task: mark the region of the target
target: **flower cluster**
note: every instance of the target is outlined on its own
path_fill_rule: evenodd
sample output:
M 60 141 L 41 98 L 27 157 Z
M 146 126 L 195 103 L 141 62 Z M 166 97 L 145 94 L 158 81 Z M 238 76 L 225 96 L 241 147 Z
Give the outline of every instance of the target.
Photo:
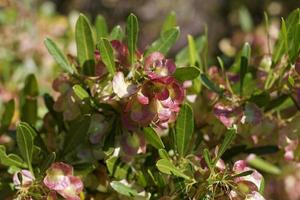
M 56 162 L 58 163 L 53 163 L 50 167 L 46 172 L 46 176 L 43 181 L 43 182 L 47 188 L 51 190 L 56 192 L 66 199 L 69 200 L 80 200 L 80 196 L 79 195 L 81 191 L 82 193 L 83 188 L 83 184 L 81 180 L 77 177 L 73 175 L 73 170 L 72 166 L 66 164 L 61 162 Z
M 154 52 L 138 63 L 135 69 L 125 76 L 124 71 L 118 71 L 113 79 L 113 90 L 114 92 L 122 102 L 122 121 L 124 126 L 129 130 L 135 130 L 139 127 L 148 125 L 152 122 L 156 127 L 164 129 L 168 127 L 168 123 L 175 121 L 176 115 L 179 111 L 180 106 L 184 99 L 185 92 L 183 87 L 172 75 L 175 71 L 176 67 L 173 61 L 164 57 L 164 55 L 158 52 Z

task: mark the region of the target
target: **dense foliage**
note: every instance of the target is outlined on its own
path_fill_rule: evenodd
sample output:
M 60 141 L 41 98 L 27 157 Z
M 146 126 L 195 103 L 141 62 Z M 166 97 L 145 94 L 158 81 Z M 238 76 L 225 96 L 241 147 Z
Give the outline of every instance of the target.
M 287 19 L 282 19 L 279 37 L 274 39 L 269 32 L 270 26 L 267 14 L 265 21 L 266 33 L 265 37 L 268 53 L 264 53 L 262 44 L 253 39 L 252 43 L 244 43 L 231 64 L 221 57 L 217 57 L 218 66 L 208 66 L 208 37 L 207 32 L 197 38 L 188 35 L 188 46 L 182 49 L 173 59 L 168 57 L 168 52 L 179 36 L 180 30 L 177 26 L 175 14 L 171 13 L 164 23 L 160 36 L 144 51 L 137 49 L 137 43 L 140 29 L 137 17 L 133 13 L 128 16 L 125 31 L 118 24 L 110 32 L 104 18 L 99 15 L 93 26 L 83 14 L 78 17 L 75 28 L 75 36 L 77 56 L 64 54 L 51 38 L 45 39 L 44 44 L 63 72 L 54 80 L 52 86 L 57 95 L 44 94 L 43 98 L 47 109 L 42 121 L 38 119 L 39 106 L 38 102 L 39 90 L 38 82 L 34 74 L 28 75 L 18 101 L 12 100 L 6 102 L 4 111 L 1 118 L 0 157 L 1 170 L 0 183 L 0 199 L 66 199 L 70 200 L 91 199 L 173 199 L 264 200 L 264 190 L 286 190 L 281 193 L 293 200 L 300 198 L 296 183 L 300 181 L 299 170 L 299 143 L 300 75 L 300 11 L 296 8 Z M 280 185 L 269 188 L 268 183 L 276 180 L 286 181 L 285 177 L 293 177 L 295 185 L 289 185 L 288 190 Z M 15 109 L 15 103 L 20 107 L 20 121 L 15 128 L 11 123 Z

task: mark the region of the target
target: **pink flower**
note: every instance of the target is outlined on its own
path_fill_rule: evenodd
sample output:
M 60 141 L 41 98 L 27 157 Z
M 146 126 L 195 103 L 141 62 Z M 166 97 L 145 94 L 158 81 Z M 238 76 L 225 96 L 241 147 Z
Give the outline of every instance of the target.
M 171 75 L 175 72 L 176 68 L 176 66 L 174 62 L 172 60 L 164 58 L 164 55 L 159 52 L 154 52 L 151 54 L 145 59 L 144 64 L 144 69 L 148 77 L 152 80 L 158 79 L 163 77 L 167 77 Z
M 260 187 L 261 187 L 262 179 L 263 178 L 261 174 L 254 169 L 251 168 L 247 166 L 247 162 L 243 160 L 238 160 L 240 161 L 236 161 L 233 167 L 233 172 L 235 172 L 237 174 L 248 171 L 253 171 L 252 173 L 246 176 L 243 176 L 237 177 L 233 180 L 238 184 L 242 184 L 245 186 L 247 186 L 250 191 L 259 191 Z
M 114 77 L 113 80 L 112 84 L 114 93 L 120 98 L 125 98 L 130 96 L 137 92 L 137 86 L 127 81 L 125 81 L 124 74 L 121 72 L 117 72 Z
M 22 170 L 20 171 L 15 173 L 13 177 L 13 181 L 16 188 L 16 189 L 27 188 L 32 184 L 35 179 L 35 178 L 31 172 L 27 170 Z
M 234 124 L 238 122 L 242 115 L 242 109 L 239 107 L 232 106 L 230 105 L 226 105 L 222 103 L 217 103 L 214 107 L 213 111 L 214 111 L 215 116 L 228 128 L 232 127 L 233 125 Z
M 296 61 L 295 65 L 295 69 L 299 76 L 300 74 L 300 56 Z
M 55 162 L 57 163 L 53 163 L 47 171 L 46 176 L 43 181 L 45 185 L 48 189 L 53 190 L 60 194 L 63 197 L 68 200 L 80 200 L 79 194 L 83 189 L 83 184 L 79 177 L 73 176 L 73 170 L 72 166 L 66 164 L 61 162 Z

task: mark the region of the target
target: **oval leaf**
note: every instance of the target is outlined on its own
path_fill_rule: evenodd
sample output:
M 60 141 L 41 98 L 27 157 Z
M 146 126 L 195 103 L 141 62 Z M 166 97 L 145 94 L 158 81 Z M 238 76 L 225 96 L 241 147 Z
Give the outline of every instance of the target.
M 174 164 L 169 161 L 170 160 L 165 159 L 161 159 L 157 161 L 156 166 L 161 172 L 166 174 L 173 175 L 184 178 L 184 179 L 188 179 L 189 181 L 190 177 L 189 177 L 175 167 Z
M 48 51 L 53 57 L 55 60 L 60 66 L 63 70 L 69 73 L 73 73 L 74 71 L 74 70 L 69 62 L 65 56 L 60 50 L 57 46 L 51 39 L 47 38 L 46 38 L 44 42 L 45 45 Z
M 184 67 L 180 68 L 177 68 L 174 74 L 173 75 L 177 80 L 181 81 L 192 80 L 196 78 L 200 75 L 200 70 L 198 68 L 194 67 Z
M 168 30 L 169 31 L 164 32 L 160 38 L 154 42 L 152 44 L 145 54 L 146 56 L 153 52 L 157 51 L 162 53 L 163 54 L 167 54 L 167 53 L 171 47 L 177 40 L 180 32 L 178 27 L 174 27 Z
M 76 23 L 75 32 L 75 37 L 77 49 L 77 54 L 80 66 L 84 67 L 83 68 L 83 73 L 86 75 L 94 75 L 95 71 L 94 50 L 94 43 L 92 35 L 92 33 L 88 19 L 82 14 L 81 13 Z
M 122 183 L 117 181 L 112 181 L 110 184 L 112 188 L 116 191 L 121 194 L 129 197 L 133 197 L 138 196 L 138 192 L 137 191 Z
M 180 155 L 183 156 L 185 155 L 188 149 L 194 130 L 194 120 L 193 111 L 190 105 L 186 104 L 183 104 L 180 110 L 176 123 L 176 129 L 175 138 L 177 150 Z
M 130 63 L 133 64 L 135 60 L 135 55 L 137 43 L 138 35 L 139 28 L 138 23 L 137 17 L 133 14 L 130 14 L 128 18 L 127 19 L 126 31 L 127 37 L 127 41 L 130 57 Z
M 161 139 L 158 135 L 153 128 L 149 127 L 147 127 L 143 129 L 146 140 L 153 146 L 157 149 L 164 149 L 165 147 Z
M 101 38 L 98 44 L 98 48 L 100 52 L 102 60 L 106 67 L 109 73 L 112 73 L 110 74 L 114 75 L 116 70 L 115 67 L 114 54 L 113 49 L 110 42 L 106 39 L 105 38 Z

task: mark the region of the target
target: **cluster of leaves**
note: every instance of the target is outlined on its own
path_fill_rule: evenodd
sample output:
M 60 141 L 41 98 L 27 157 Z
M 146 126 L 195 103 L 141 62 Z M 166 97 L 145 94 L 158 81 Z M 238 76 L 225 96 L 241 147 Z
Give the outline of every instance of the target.
M 63 197 L 67 199 L 244 199 L 263 200 L 264 180 L 258 170 L 264 174 L 281 175 L 287 158 L 292 166 L 299 161 L 299 148 L 296 144 L 300 131 L 296 124 L 299 116 L 300 98 L 299 80 L 300 72 L 299 60 L 300 48 L 300 12 L 297 8 L 286 20 L 282 19 L 281 31 L 272 55 L 263 55 L 257 67 L 251 56 L 251 44 L 245 43 L 230 65 L 218 57 L 219 68 L 214 66 L 208 68 L 208 44 L 207 33 L 195 39 L 190 34 L 187 38 L 189 44 L 176 55 L 175 61 L 164 58 L 179 36 L 175 14 L 171 13 L 164 23 L 160 37 L 155 41 L 142 53 L 136 48 L 139 29 L 137 17 L 132 14 L 128 17 L 125 34 L 120 26 L 116 26 L 109 32 L 103 16 L 97 16 L 94 27 L 82 13 L 76 22 L 75 33 L 77 56 L 66 56 L 51 39 L 47 38 L 44 45 L 64 72 L 53 83 L 53 89 L 60 93 L 56 100 L 48 94 L 44 94 L 44 101 L 48 111 L 39 124 L 37 100 L 39 93 L 37 81 L 33 73 L 27 77 L 20 98 L 21 121 L 15 129 L 10 126 L 15 108 L 14 100 L 7 102 L 1 121 L 1 139 L 9 138 L 10 142 L 0 146 L 1 177 L 0 181 L 1 199 L 12 195 L 17 199 L 54 199 Z M 15 174 L 20 179 L 17 185 L 11 185 L 11 174 Z M 63 188 L 62 178 L 70 188 Z M 278 144 L 277 139 L 282 138 L 286 142 Z M 53 178 L 56 169 L 59 178 Z M 30 181 L 24 182 L 24 177 L 29 177 Z M 70 165 L 74 167 L 76 177 L 73 173 Z M 84 189 L 81 182 L 78 177 L 83 181 Z M 279 159 L 274 159 L 275 154 Z

